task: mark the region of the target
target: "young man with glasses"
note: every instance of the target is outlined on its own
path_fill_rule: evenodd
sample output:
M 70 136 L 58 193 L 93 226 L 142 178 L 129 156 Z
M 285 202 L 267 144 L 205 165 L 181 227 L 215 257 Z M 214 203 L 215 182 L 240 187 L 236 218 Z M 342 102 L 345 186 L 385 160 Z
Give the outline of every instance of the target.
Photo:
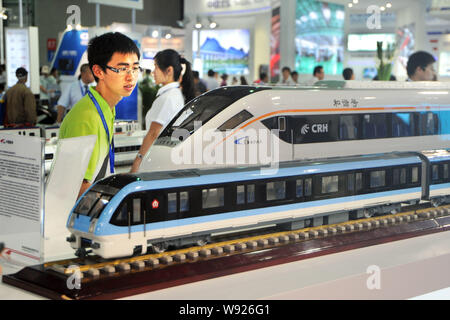
M 120 33 L 106 33 L 91 40 L 88 47 L 88 59 L 90 68 L 97 83 L 96 87 L 90 87 L 87 93 L 70 111 L 66 116 L 61 126 L 59 135 L 60 139 L 83 136 L 96 135 L 97 139 L 92 155 L 79 192 L 79 197 L 96 181 L 114 172 L 114 146 L 113 142 L 115 111 L 115 107 L 122 97 L 130 96 L 135 88 L 141 68 L 139 64 L 140 58 L 140 52 L 133 40 Z
M 437 76 L 436 72 L 434 68 L 434 64 L 436 61 L 434 57 L 430 53 L 423 51 L 418 51 L 411 55 L 408 60 L 407 65 L 408 81 L 437 81 Z

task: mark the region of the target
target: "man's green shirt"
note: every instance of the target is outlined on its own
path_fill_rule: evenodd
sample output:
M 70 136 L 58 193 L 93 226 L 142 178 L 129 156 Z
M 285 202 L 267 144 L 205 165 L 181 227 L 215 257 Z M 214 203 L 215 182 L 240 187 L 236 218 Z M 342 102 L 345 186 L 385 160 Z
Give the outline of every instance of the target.
M 97 138 L 84 179 L 92 181 L 96 178 L 102 166 L 105 159 L 109 154 L 109 144 L 112 140 L 114 131 L 115 107 L 112 111 L 109 105 L 95 89 L 91 86 L 90 90 L 96 99 L 104 115 L 110 134 L 110 141 L 108 142 L 107 134 L 104 128 L 103 123 L 95 105 L 87 94 L 77 103 L 74 106 L 66 116 L 60 128 L 59 137 L 61 139 L 84 136 L 96 135 Z

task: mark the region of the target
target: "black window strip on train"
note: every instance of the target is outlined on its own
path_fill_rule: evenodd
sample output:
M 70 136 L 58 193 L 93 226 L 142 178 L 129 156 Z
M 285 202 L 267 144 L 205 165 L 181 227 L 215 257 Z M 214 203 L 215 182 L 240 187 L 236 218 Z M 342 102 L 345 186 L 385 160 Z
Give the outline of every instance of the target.
M 146 223 L 150 223 L 197 217 L 236 211 L 248 210 L 304 202 L 337 198 L 356 195 L 398 190 L 406 188 L 416 188 L 421 186 L 421 164 L 411 164 L 409 165 L 369 168 L 336 172 L 331 172 L 324 174 L 291 176 L 282 178 L 242 181 L 223 184 L 194 186 L 179 188 L 164 189 L 145 191 L 127 196 L 113 216 L 111 223 L 118 226 L 128 226 L 128 219 L 134 218 L 130 225 L 134 225 L 142 223 L 144 213 Z M 434 174 L 432 184 L 450 183 L 450 161 L 445 162 L 433 162 Z M 212 197 L 208 205 L 208 191 Z M 135 198 L 140 198 L 142 202 L 133 202 Z M 134 210 L 141 211 L 140 221 L 137 217 L 139 213 Z M 207 206 L 203 208 L 206 200 Z
M 441 134 L 450 134 L 450 128 L 446 126 L 446 120 L 450 115 L 450 111 L 429 111 L 425 112 L 408 112 L 386 113 L 364 113 L 337 115 L 330 114 L 326 115 L 294 115 L 278 117 L 274 117 L 263 120 L 262 123 L 269 129 L 280 129 L 279 135 L 280 139 L 287 143 L 302 144 L 341 141 L 379 139 L 434 135 Z

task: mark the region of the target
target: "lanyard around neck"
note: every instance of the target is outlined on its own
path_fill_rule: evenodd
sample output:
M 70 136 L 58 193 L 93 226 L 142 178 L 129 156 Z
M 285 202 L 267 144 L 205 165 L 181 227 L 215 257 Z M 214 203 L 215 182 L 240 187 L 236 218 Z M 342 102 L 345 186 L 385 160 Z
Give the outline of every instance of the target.
M 111 143 L 109 130 L 104 116 L 102 111 L 98 102 L 92 93 L 88 89 L 87 93 L 97 109 L 100 117 L 103 123 L 103 125 L 107 135 L 109 147 L 109 151 L 110 169 L 110 173 L 113 174 L 114 172 L 114 157 L 115 159 L 114 150 L 114 142 Z
M 86 95 L 89 90 L 88 86 L 86 84 L 84 87 L 86 89 L 83 89 L 83 87 L 82 82 L 84 84 L 81 80 L 79 83 L 80 87 L 80 91 L 81 91 L 83 98 Z

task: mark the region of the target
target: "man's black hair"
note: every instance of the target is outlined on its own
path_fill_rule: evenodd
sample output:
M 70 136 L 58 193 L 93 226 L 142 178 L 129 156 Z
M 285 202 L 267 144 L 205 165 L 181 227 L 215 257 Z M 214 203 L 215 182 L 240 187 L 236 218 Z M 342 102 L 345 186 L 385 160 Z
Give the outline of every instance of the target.
M 282 68 L 282 73 L 286 72 L 284 71 L 289 71 L 289 73 L 291 73 L 291 69 L 288 67 L 286 66 Z
M 208 77 L 214 77 L 215 73 L 214 70 L 210 69 L 209 71 L 208 69 Z
M 314 77 L 317 73 L 319 73 L 322 68 L 323 70 L 323 66 L 319 65 L 320 66 L 316 66 L 314 69 L 313 73 Z
M 138 48 L 134 41 L 128 37 L 121 33 L 117 32 L 111 32 L 96 37 L 90 40 L 88 47 L 88 57 L 89 65 L 92 71 L 94 65 L 99 65 L 106 72 L 106 66 L 111 59 L 114 53 L 130 54 L 135 53 L 140 60 L 140 53 Z M 96 81 L 97 83 L 99 79 L 94 75 Z
M 418 51 L 411 55 L 408 60 L 407 65 L 407 73 L 410 78 L 415 74 L 417 67 L 419 67 L 423 70 L 429 65 L 437 61 L 435 59 L 430 53 L 423 51 Z
M 345 80 L 349 80 L 351 79 L 353 74 L 353 70 L 350 68 L 345 68 L 343 71 L 343 77 Z

